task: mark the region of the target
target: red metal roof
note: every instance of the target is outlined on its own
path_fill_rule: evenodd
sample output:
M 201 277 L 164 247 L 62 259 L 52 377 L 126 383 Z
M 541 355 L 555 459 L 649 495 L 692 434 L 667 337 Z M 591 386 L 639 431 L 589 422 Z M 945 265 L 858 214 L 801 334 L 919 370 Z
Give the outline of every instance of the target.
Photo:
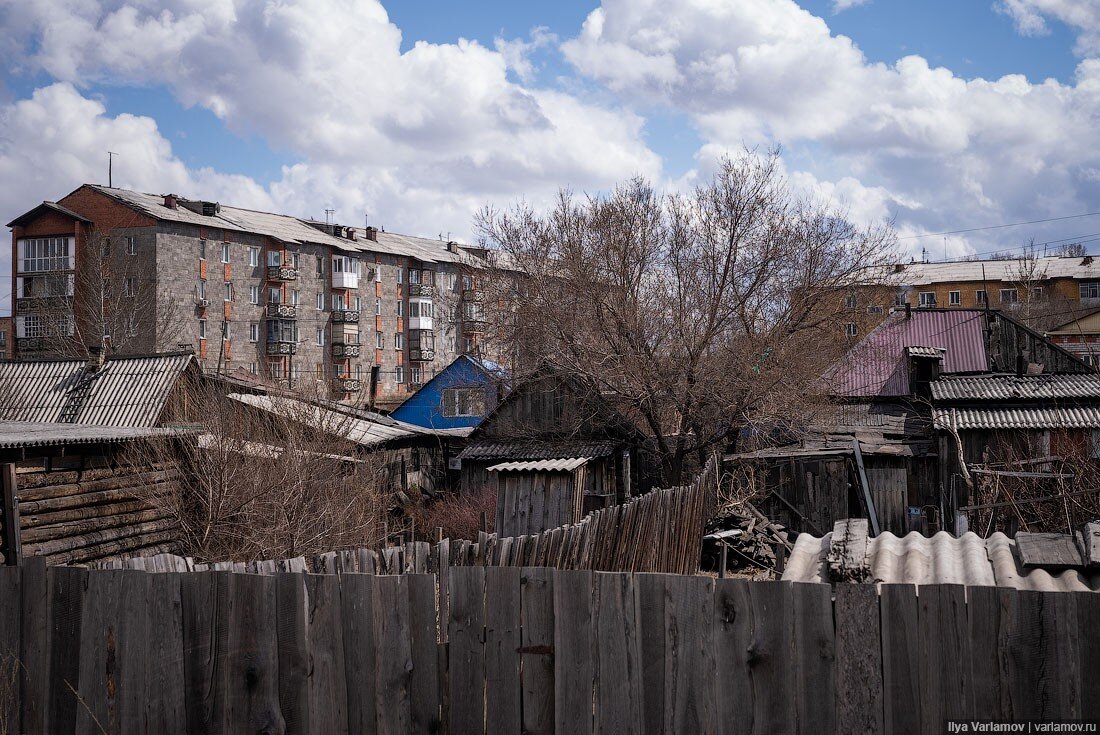
M 909 394 L 907 347 L 941 348 L 946 350 L 942 373 L 975 373 L 990 370 L 984 334 L 985 314 L 982 310 L 913 310 L 908 318 L 904 312 L 895 312 L 857 344 L 822 376 L 827 388 L 833 395 L 849 397 L 900 396 Z

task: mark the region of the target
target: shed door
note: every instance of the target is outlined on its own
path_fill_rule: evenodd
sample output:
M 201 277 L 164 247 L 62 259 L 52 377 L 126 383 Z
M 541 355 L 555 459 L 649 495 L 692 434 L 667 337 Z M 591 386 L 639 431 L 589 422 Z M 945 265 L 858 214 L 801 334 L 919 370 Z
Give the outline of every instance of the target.
M 889 531 L 900 537 L 906 534 L 905 510 L 907 505 L 907 474 L 905 469 L 895 468 L 867 468 L 866 474 L 882 531 Z

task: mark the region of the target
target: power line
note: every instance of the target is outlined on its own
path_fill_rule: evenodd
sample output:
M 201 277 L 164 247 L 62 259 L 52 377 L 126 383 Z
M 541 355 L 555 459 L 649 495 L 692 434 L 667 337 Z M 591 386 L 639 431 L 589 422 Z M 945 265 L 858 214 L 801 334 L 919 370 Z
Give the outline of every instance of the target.
M 1096 216 L 1100 216 L 1100 212 L 1088 213 L 1043 219 L 981 227 L 972 228 L 907 236 L 898 238 L 900 240 L 906 240 L 923 238 L 927 237 L 960 234 L 1034 224 L 1044 223 Z

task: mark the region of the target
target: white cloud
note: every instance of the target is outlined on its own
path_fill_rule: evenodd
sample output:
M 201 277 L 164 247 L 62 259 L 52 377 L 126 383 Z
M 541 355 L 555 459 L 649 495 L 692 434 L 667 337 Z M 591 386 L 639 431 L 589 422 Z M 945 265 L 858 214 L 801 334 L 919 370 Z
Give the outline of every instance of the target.
M 838 13 L 851 8 L 869 3 L 871 0 L 833 0 L 833 12 Z
M 709 149 L 730 150 L 782 141 L 790 169 L 813 177 L 827 196 L 849 195 L 853 210 L 894 213 L 903 232 L 935 231 L 1090 211 L 1100 191 L 1092 172 L 1100 169 L 1100 132 L 1093 122 L 1100 113 L 1100 60 L 1082 60 L 1074 84 L 1031 83 L 1021 75 L 992 80 L 965 79 L 918 56 L 907 56 L 890 65 L 869 62 L 849 38 L 833 35 L 825 22 L 789 0 L 684 0 L 673 24 L 657 0 L 607 0 L 589 16 L 578 36 L 562 44 L 563 52 L 576 68 L 639 106 L 659 103 L 689 114 Z M 1056 0 L 1016 0 L 1033 3 Z
M 1050 32 L 1046 18 L 1051 18 L 1077 30 L 1079 34 L 1076 50 L 1082 56 L 1092 55 L 1100 50 L 1100 5 L 1094 0 L 998 0 L 994 7 L 1012 18 L 1018 31 L 1024 35 L 1045 35 Z

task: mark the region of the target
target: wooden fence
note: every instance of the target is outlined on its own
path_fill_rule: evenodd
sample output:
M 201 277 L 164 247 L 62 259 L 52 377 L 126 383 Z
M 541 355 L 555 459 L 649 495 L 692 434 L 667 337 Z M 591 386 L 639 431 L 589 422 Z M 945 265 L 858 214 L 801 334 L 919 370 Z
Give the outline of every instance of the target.
M 178 478 L 178 470 L 152 467 L 117 466 L 100 457 L 86 458 L 80 457 L 73 468 L 64 467 L 64 460 L 42 459 L 0 465 L 0 483 L 3 487 L 0 509 L 3 530 L 0 544 L 7 562 L 16 564 L 21 557 L 41 556 L 50 564 L 83 563 L 125 554 L 153 554 L 177 548 L 178 529 L 168 510 L 157 507 L 150 502 L 158 493 L 169 492 Z
M 437 598 L 434 575 L 166 573 L 47 567 L 40 562 L 0 570 L 0 652 L 7 675 L 0 685 L 0 732 L 27 733 L 466 733 L 941 733 L 947 718 L 1042 719 L 1100 719 L 1100 595 L 936 586 L 891 585 L 839 585 L 835 594 L 829 585 L 506 567 L 449 569 L 448 595 Z

